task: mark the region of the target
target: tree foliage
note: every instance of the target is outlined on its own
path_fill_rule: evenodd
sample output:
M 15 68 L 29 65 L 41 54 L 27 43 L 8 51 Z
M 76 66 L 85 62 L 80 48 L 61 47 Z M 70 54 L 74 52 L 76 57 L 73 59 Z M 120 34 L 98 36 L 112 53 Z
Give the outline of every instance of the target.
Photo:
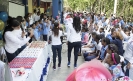
M 99 13 L 103 12 L 107 14 L 107 15 L 111 15 L 109 14 L 113 13 L 114 5 L 114 0 L 64 0 L 64 5 L 67 1 L 68 4 L 67 5 L 72 9 L 70 10 L 79 11 L 83 11 L 94 12 Z M 121 15 L 125 17 L 132 17 L 133 15 L 132 11 L 133 13 L 133 0 L 118 0 L 117 7 L 117 14 L 115 15 L 120 16 L 121 16 Z

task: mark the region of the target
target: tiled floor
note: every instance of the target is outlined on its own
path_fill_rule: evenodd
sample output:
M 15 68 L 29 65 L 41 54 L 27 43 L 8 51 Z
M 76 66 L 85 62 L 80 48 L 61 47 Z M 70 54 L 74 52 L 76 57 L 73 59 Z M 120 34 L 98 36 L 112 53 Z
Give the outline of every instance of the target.
M 74 55 L 72 51 L 71 64 L 70 68 L 67 67 L 67 45 L 65 44 L 63 44 L 62 55 L 62 62 L 61 69 L 57 68 L 55 72 L 52 68 L 52 65 L 53 67 L 52 63 L 51 63 L 48 76 L 47 79 L 47 81 L 65 81 L 68 75 L 74 70 L 74 65 L 73 67 L 74 61 Z M 80 56 L 78 58 L 78 66 L 84 62 L 83 58 L 84 57 Z M 57 61 L 58 63 L 58 58 Z

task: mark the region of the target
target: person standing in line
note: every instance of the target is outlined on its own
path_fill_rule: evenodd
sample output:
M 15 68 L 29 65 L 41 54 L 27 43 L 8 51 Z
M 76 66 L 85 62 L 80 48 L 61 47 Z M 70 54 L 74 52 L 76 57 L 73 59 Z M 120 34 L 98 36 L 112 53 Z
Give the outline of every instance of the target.
M 48 18 L 45 18 L 43 24 L 43 37 L 44 41 L 47 41 L 47 37 L 50 30 L 50 24 L 48 20 L 46 19 Z
M 77 67 L 78 53 L 81 46 L 81 34 L 80 36 L 81 32 L 81 27 L 80 23 L 81 25 L 80 18 L 81 17 L 77 17 L 75 16 L 73 20 L 73 24 L 69 23 L 68 26 L 69 27 L 67 31 L 67 37 L 68 51 L 68 62 L 67 66 L 70 67 L 70 66 L 71 52 L 74 47 L 74 67 L 76 68 Z
M 60 38 L 62 35 L 62 31 L 59 30 L 59 24 L 60 23 L 56 22 L 54 24 L 53 30 L 52 28 L 52 33 L 51 31 L 49 36 L 51 36 L 52 42 L 51 40 L 53 54 L 53 69 L 56 70 L 56 55 L 58 52 L 58 67 L 61 68 L 61 56 L 62 44 Z

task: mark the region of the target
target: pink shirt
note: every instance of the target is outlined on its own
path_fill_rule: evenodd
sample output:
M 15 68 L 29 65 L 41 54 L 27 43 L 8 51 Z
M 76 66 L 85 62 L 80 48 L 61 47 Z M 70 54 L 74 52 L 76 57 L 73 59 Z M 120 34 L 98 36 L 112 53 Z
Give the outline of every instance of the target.
M 88 38 L 89 40 L 88 34 L 87 32 L 84 36 L 83 41 L 81 42 L 86 43 L 88 43 Z

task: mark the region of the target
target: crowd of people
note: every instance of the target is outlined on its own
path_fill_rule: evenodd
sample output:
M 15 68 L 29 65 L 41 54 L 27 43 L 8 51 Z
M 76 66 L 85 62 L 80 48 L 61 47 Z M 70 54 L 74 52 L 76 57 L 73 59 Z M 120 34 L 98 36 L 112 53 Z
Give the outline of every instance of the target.
M 4 46 L 8 60 L 8 62 L 10 62 L 28 45 L 33 41 L 46 41 L 53 46 L 51 46 L 53 53 L 53 68 L 55 71 L 56 67 L 56 58 L 58 55 L 58 66 L 60 69 L 61 65 L 61 57 L 63 34 L 67 36 L 67 41 L 66 43 L 68 47 L 68 62 L 67 66 L 70 67 L 71 63 L 71 54 L 73 47 L 74 49 L 74 67 L 77 68 L 77 64 L 78 56 L 83 56 L 85 61 L 90 61 L 94 59 L 100 60 L 104 66 L 108 69 L 113 76 L 113 81 L 114 81 L 119 78 L 125 76 L 129 76 L 132 80 L 133 78 L 132 73 L 133 61 L 133 31 L 132 24 L 129 20 L 129 22 L 125 22 L 123 18 L 123 16 L 119 17 L 114 17 L 112 14 L 108 19 L 104 13 L 100 14 L 92 13 L 83 13 L 75 12 L 71 13 L 65 12 L 62 18 L 64 22 L 63 23 L 65 27 L 65 29 L 62 27 L 60 13 L 56 18 L 52 18 L 52 16 L 48 16 L 45 14 L 41 14 L 35 10 L 33 14 L 29 13 L 24 17 L 20 16 L 16 17 L 17 18 L 9 17 L 7 24 L 3 34 L 3 39 L 5 43 L 5 46 Z
M 65 13 L 64 16 L 66 16 L 64 19 L 64 21 L 67 31 L 68 46 L 68 66 L 70 66 L 70 59 L 71 48 L 74 47 L 74 64 L 75 64 L 77 60 L 77 56 L 83 55 L 85 61 L 90 61 L 94 59 L 100 60 L 105 67 L 110 71 L 113 76 L 113 81 L 115 81 L 119 78 L 124 76 L 128 76 L 132 79 L 133 79 L 132 72 L 133 70 L 132 66 L 133 58 L 132 49 L 133 43 L 132 30 L 133 32 L 132 24 L 129 19 L 129 22 L 125 22 L 123 18 L 123 16 L 119 17 L 116 17 L 112 15 L 111 15 L 108 19 L 104 13 L 100 14 L 92 13 L 84 13 L 74 12 L 72 13 Z M 75 24 L 75 18 L 77 18 L 77 16 L 80 20 L 81 21 Z M 71 24 L 74 30 L 75 28 L 75 31 L 72 31 L 71 26 Z M 77 42 L 79 42 L 80 40 L 80 46 Z M 79 30 L 79 25 L 81 27 Z M 82 35 L 79 35 L 79 31 L 80 31 L 80 34 Z M 77 37 L 81 36 L 80 37 L 80 38 Z

